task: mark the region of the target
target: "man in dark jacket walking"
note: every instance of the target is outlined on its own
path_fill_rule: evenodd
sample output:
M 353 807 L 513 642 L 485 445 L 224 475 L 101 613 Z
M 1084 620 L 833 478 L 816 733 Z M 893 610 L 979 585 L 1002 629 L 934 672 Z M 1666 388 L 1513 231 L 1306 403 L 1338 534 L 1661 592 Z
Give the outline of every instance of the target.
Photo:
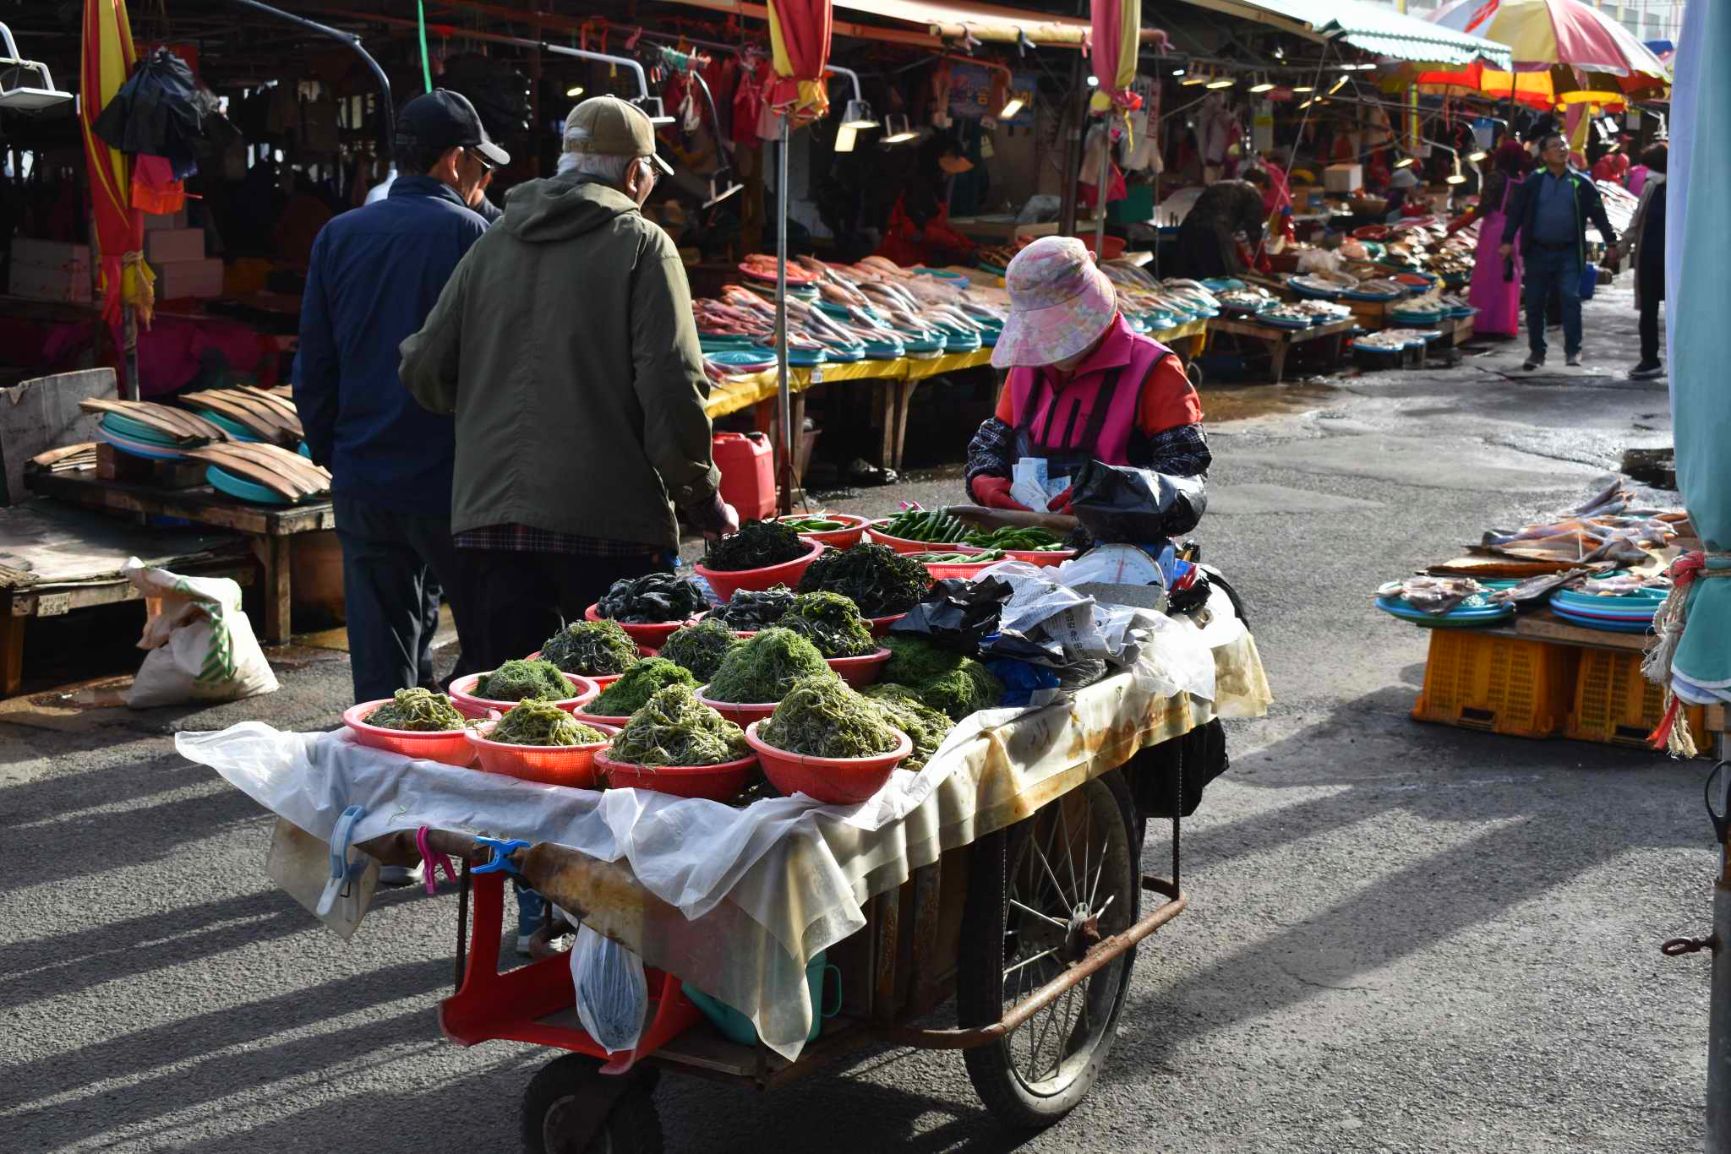
M 670 568 L 678 542 L 675 509 L 706 533 L 737 529 L 735 512 L 720 499 L 705 401 L 708 390 L 684 269 L 672 239 L 638 211 L 658 179 L 653 127 L 642 110 L 614 97 L 594 97 L 577 106 L 567 119 L 559 175 L 512 189 L 503 216 L 461 263 L 423 327 L 402 343 L 401 377 L 417 400 L 435 412 L 457 414 L 456 464 L 451 516 L 467 591 L 475 600 L 480 668 L 534 651 L 563 621 L 576 620 L 615 580 Z
M 1531 372 L 1544 364 L 1546 357 L 1545 323 L 1547 302 L 1555 293 L 1561 299 L 1566 365 L 1579 366 L 1582 348 L 1581 283 L 1585 270 L 1585 233 L 1589 220 L 1597 227 L 1607 247 L 1616 245 L 1616 238 L 1592 179 L 1570 167 L 1567 143 L 1561 134 L 1549 133 L 1540 139 L 1542 169 L 1517 186 L 1505 221 L 1500 254 L 1505 261 L 1512 255 L 1515 236 L 1520 232 L 1525 269 L 1524 295 L 1530 354 L 1522 367 Z
M 458 263 L 488 227 L 467 205 L 491 169 L 509 162 L 509 154 L 490 142 L 471 104 L 459 94 L 440 90 L 410 100 L 399 114 L 395 147 L 398 175 L 386 198 L 334 218 L 321 230 L 313 247 L 301 318 L 299 358 L 293 392 L 314 460 L 331 468 L 337 533 L 343 554 L 346 611 L 354 692 L 360 702 L 389 696 L 399 688 L 434 685 L 430 646 L 437 624 L 441 587 L 451 601 L 461 643 L 466 640 L 469 605 L 463 594 L 449 525 L 454 451 L 454 422 L 417 406 L 398 376 L 398 344 L 420 327 Z M 460 673 L 477 668 L 468 644 L 463 644 Z

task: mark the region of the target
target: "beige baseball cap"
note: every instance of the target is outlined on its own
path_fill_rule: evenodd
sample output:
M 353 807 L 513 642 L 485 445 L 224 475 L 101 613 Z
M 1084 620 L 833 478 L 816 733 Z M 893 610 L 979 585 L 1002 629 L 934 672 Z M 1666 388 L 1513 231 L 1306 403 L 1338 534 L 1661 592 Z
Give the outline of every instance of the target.
M 671 175 L 674 169 L 656 153 L 654 127 L 646 113 L 629 102 L 613 96 L 597 96 L 581 101 L 566 117 L 564 132 L 564 150 L 578 153 L 613 156 L 648 157 L 663 174 Z

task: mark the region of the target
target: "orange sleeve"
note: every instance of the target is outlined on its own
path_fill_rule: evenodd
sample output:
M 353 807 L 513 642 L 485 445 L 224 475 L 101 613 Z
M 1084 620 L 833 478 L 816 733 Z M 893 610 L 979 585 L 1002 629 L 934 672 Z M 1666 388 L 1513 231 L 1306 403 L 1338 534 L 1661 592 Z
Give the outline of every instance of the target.
M 1160 360 L 1143 385 L 1138 412 L 1138 429 L 1149 436 L 1182 426 L 1201 423 L 1203 416 L 1199 397 L 1189 380 L 1178 357 L 1172 354 Z
M 1014 418 L 1013 403 L 1010 388 L 1006 374 L 1006 380 L 999 394 L 994 415 L 998 420 L 1008 425 L 1014 425 Z

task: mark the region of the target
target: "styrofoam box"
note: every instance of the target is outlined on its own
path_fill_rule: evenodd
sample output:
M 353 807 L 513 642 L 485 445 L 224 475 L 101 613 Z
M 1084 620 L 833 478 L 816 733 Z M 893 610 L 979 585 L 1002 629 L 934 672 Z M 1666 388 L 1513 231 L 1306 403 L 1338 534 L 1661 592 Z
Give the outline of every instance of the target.
M 186 209 L 182 209 L 172 214 L 162 215 L 145 213 L 143 217 L 145 232 L 169 229 L 184 229 L 188 227 L 188 215 Z
M 202 229 L 182 228 L 165 228 L 145 232 L 144 243 L 146 258 L 152 262 L 188 262 L 202 260 L 205 256 L 205 236 Z
M 1336 164 L 1325 167 L 1323 175 L 1325 190 L 1334 193 L 1347 193 L 1360 190 L 1363 186 L 1363 170 L 1361 164 Z
M 30 264 L 21 264 L 14 261 L 9 272 L 7 292 L 13 296 L 35 300 L 70 302 L 89 302 L 92 298 L 92 283 L 89 269 L 76 267 L 64 268 Z
M 220 258 L 205 258 L 191 261 L 152 262 L 157 274 L 155 296 L 162 300 L 189 298 L 209 298 L 222 296 L 224 268 Z
M 90 246 L 20 237 L 12 240 L 11 258 L 13 265 L 26 264 L 44 267 L 63 268 L 82 267 L 88 275 L 92 260 Z

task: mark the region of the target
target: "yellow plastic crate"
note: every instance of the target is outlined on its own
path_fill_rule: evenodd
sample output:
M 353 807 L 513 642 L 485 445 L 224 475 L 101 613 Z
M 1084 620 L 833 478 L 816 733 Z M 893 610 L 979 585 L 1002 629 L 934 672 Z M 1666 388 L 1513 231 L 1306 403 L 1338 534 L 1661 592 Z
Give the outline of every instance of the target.
M 1540 738 L 1555 736 L 1565 724 L 1573 694 L 1577 652 L 1573 647 L 1497 637 L 1488 637 L 1471 630 L 1432 629 L 1423 688 L 1411 714 L 1415 720 L 1447 724 L 1513 736 Z
M 1589 650 L 1582 653 L 1564 735 L 1576 739 L 1647 748 L 1647 740 L 1663 714 L 1663 688 L 1646 680 L 1641 673 L 1642 654 Z M 1711 749 L 1704 707 L 1687 707 L 1683 710 L 1699 750 Z

